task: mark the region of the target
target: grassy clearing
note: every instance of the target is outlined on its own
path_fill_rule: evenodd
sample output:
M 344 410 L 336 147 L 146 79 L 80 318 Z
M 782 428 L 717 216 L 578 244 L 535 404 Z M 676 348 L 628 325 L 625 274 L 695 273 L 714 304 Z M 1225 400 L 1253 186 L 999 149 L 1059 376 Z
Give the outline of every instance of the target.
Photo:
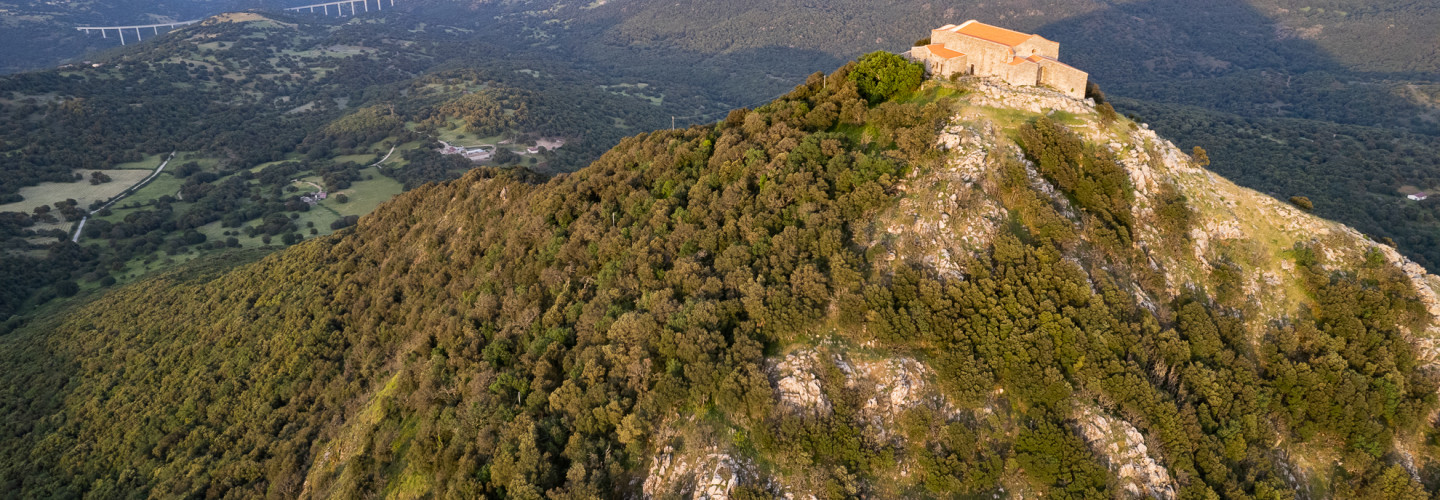
M 50 205 L 70 199 L 75 199 L 81 208 L 87 208 L 94 201 L 108 200 L 148 176 L 150 172 L 137 170 L 108 170 L 103 172 L 113 178 L 111 182 L 93 185 L 86 180 L 68 183 L 45 183 L 20 189 L 19 194 L 24 197 L 23 201 L 0 205 L 0 212 L 14 211 L 29 212 L 39 205 Z M 92 170 L 76 170 L 84 177 L 88 178 Z
M 278 164 L 290 161 L 297 161 L 301 159 L 302 155 L 295 153 L 290 153 L 283 159 L 259 164 L 249 168 L 248 170 L 254 173 L 258 173 L 267 167 Z
M 922 105 L 931 103 L 941 99 L 953 97 L 962 94 L 963 91 L 948 84 L 938 84 L 934 85 L 928 85 L 919 91 L 913 93 L 902 101 L 908 103 L 916 103 Z
M 368 154 L 356 154 L 339 156 L 332 159 L 336 163 L 353 162 L 358 164 L 367 166 L 375 162 L 375 153 L 370 153 Z M 379 152 L 383 154 L 385 150 L 388 150 L 388 146 L 386 149 Z M 319 180 L 315 180 L 316 184 L 320 184 Z
M 162 173 L 151 182 L 117 204 L 117 206 L 128 206 L 134 204 L 143 205 L 166 195 L 176 196 L 184 182 L 184 181 L 167 171 Z
M 286 213 L 296 224 L 298 234 L 307 240 L 332 233 L 330 224 L 341 217 L 352 215 L 362 216 L 371 212 L 382 203 L 403 192 L 402 184 L 380 174 L 375 166 L 360 169 L 362 180 L 354 182 L 351 187 L 331 194 L 330 198 L 313 206 L 307 211 Z M 263 235 L 247 236 L 242 228 L 226 228 L 217 221 L 195 229 L 206 236 L 206 244 L 186 248 L 173 256 L 160 251 L 137 256 L 124 263 L 122 268 L 112 274 L 118 281 L 124 283 L 190 263 L 223 258 L 236 248 L 210 249 L 209 244 L 235 238 L 241 250 L 268 252 L 284 247 L 280 234 L 272 236 L 269 244 L 265 244 Z M 150 203 L 165 195 L 175 196 L 185 181 L 168 170 L 111 209 L 111 215 L 96 218 L 118 223 L 131 213 L 151 209 Z M 401 145 L 386 163 L 390 165 L 404 165 L 399 152 L 424 146 L 424 140 Z M 332 158 L 336 162 L 352 161 L 366 165 L 374 162 L 375 152 Z M 176 162 L 196 161 L 206 168 L 217 167 L 220 160 L 182 156 L 177 156 Z M 287 194 L 297 195 L 316 191 L 316 187 L 303 183 L 293 183 L 298 190 Z M 150 175 L 146 170 L 111 171 L 106 172 L 137 176 L 137 180 Z M 178 199 L 173 205 L 178 214 L 190 210 L 191 204 Z M 270 165 L 295 159 L 300 156 L 293 154 L 284 160 L 262 164 L 249 169 L 257 172 Z M 97 246 L 110 245 L 106 239 L 85 239 L 82 244 Z M 322 179 L 314 174 L 299 179 L 323 185 Z M 133 184 L 133 182 L 114 182 L 117 192 Z M 344 193 L 349 199 L 347 203 L 339 203 L 335 197 Z M 74 223 L 59 223 L 56 228 L 69 230 Z M 389 150 L 389 145 L 371 147 L 381 153 Z M 260 221 L 247 221 L 247 227 Z
M 343 215 L 364 215 L 372 211 L 382 203 L 403 192 L 403 187 L 401 183 L 391 178 L 380 175 L 376 167 L 370 167 L 361 170 L 362 178 L 370 179 L 354 182 L 350 188 L 332 193 L 328 199 L 321 202 L 321 206 L 328 207 Z M 345 194 L 349 199 L 348 203 L 339 203 L 334 197 L 339 194 Z M 325 227 L 328 232 L 328 220 Z
M 650 85 L 646 83 L 623 83 L 615 85 L 599 85 L 598 88 L 612 94 L 642 99 L 648 101 L 653 105 L 659 106 L 663 104 L 664 94 L 657 92 L 658 96 L 647 93 L 646 90 Z

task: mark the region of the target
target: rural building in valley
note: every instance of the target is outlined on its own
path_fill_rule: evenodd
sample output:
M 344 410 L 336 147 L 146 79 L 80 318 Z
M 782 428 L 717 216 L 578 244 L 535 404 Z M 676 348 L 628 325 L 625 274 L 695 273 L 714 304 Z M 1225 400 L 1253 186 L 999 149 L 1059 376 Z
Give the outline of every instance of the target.
M 929 44 L 912 47 L 910 58 L 924 63 L 927 72 L 938 77 L 949 77 L 957 74 L 996 77 L 1012 85 L 1046 85 L 1077 99 L 1084 97 L 1088 74 L 1058 61 L 1059 44 L 1038 35 L 1022 33 L 970 20 L 960 25 L 947 25 L 932 31 Z

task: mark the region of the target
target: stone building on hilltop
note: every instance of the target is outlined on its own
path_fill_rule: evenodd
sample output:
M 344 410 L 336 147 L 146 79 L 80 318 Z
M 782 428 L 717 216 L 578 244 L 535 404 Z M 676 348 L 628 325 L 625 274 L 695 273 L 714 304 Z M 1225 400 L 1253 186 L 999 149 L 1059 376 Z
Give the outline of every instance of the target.
M 1046 85 L 1077 99 L 1083 98 L 1089 74 L 1058 61 L 1059 44 L 1037 35 L 1022 33 L 970 20 L 960 25 L 947 25 L 932 31 L 929 44 L 914 47 L 909 54 L 912 59 L 924 63 L 928 73 L 938 77 L 947 77 L 958 74 L 996 77 L 1012 85 Z

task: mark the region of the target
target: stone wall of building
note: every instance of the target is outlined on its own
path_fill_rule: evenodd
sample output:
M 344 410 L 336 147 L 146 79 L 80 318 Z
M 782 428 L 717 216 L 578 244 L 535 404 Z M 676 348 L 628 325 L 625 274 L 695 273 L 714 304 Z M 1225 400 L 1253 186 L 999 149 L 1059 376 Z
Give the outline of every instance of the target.
M 947 48 L 966 54 L 968 59 L 966 72 L 986 76 L 1001 76 L 1010 73 L 1009 63 L 1013 60 L 1013 51 L 1007 46 L 1001 44 L 954 33 L 946 33 L 947 40 L 943 42 Z
M 958 32 L 968 24 L 959 27 L 949 26 L 945 29 L 932 30 L 931 45 L 913 48 L 910 54 L 914 60 L 924 62 L 928 74 L 943 78 L 958 74 L 995 77 L 1011 85 L 1024 86 L 1046 85 L 1077 99 L 1083 99 L 1088 74 L 1058 61 L 1059 43 L 1040 37 L 982 25 L 977 36 Z M 949 57 L 943 55 L 954 55 L 950 50 L 964 55 Z
M 1036 36 L 1025 42 L 1014 47 L 1015 56 L 1024 58 L 1036 55 L 1057 59 L 1059 58 L 1059 43 Z
M 1038 83 L 1040 66 L 1032 62 L 1027 61 L 1017 64 L 1009 64 L 1001 65 L 1003 70 L 994 74 L 1007 83 L 1012 85 L 1021 86 L 1033 86 Z
M 929 46 L 917 46 L 912 48 L 910 55 L 911 59 L 924 64 L 926 73 L 937 77 L 946 78 L 955 74 L 965 74 L 968 70 L 968 56 L 946 57 L 934 53 Z
M 1087 73 L 1059 62 L 1042 58 L 1038 65 L 1043 69 L 1040 74 L 1039 84 L 1054 88 L 1071 97 L 1078 99 L 1083 99 L 1085 95 L 1085 90 L 1088 77 Z

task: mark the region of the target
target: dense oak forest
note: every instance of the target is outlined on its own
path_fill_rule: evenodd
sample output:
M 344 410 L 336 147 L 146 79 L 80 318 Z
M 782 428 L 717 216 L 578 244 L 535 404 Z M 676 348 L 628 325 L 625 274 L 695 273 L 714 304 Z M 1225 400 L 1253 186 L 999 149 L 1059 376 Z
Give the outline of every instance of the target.
M 1016 476 L 1034 493 L 1065 498 L 1111 498 L 1116 492 L 1099 457 L 1069 429 L 1072 405 L 1094 400 L 1142 427 L 1176 479 L 1181 498 L 1290 498 L 1289 478 L 1272 448 L 1280 441 L 1330 446 L 1345 465 L 1327 474 L 1326 491 L 1340 498 L 1429 498 L 1436 485 L 1432 461 L 1416 479 L 1396 458 L 1397 435 L 1432 435 L 1436 386 L 1402 332 L 1423 330 L 1429 320 L 1408 279 L 1371 249 L 1364 263 L 1338 272 L 1318 249 L 1300 244 L 1289 251 L 1312 305 L 1252 341 L 1231 298 L 1182 293 L 1169 304 L 1141 304 L 1129 290 L 1164 288 L 1134 241 L 1144 222 L 1131 216 L 1136 190 L 1111 152 L 1046 116 L 1025 116 L 1013 132 L 1021 153 L 997 166 L 995 186 L 1012 214 L 998 237 L 966 264 L 966 276 L 945 276 L 909 257 L 891 259 L 877 217 L 895 208 L 910 174 L 943 162 L 935 143 L 966 86 L 917 87 L 917 67 L 878 52 L 828 75 L 819 74 L 763 107 L 735 110 L 719 122 L 628 137 L 588 167 L 536 185 L 513 170 L 474 168 L 459 179 L 413 188 L 354 226 L 226 272 L 200 265 L 111 292 L 88 307 L 0 339 L 1 487 L 24 496 L 406 496 L 595 498 L 634 494 L 665 429 L 689 414 L 791 486 L 824 498 L 992 495 Z M 922 406 L 905 411 L 900 444 L 862 439 L 861 394 L 827 384 L 833 411 L 817 418 L 785 410 L 773 399 L 765 358 L 826 332 L 841 343 L 919 357 L 935 368 L 942 393 L 961 406 L 995 408 L 990 419 L 954 419 Z M 1186 242 L 1192 222 L 1185 196 L 1168 196 L 1158 215 L 1160 238 Z M 755 481 L 732 491 L 740 498 L 772 498 L 778 485 Z M 899 475 L 897 456 L 919 465 Z

